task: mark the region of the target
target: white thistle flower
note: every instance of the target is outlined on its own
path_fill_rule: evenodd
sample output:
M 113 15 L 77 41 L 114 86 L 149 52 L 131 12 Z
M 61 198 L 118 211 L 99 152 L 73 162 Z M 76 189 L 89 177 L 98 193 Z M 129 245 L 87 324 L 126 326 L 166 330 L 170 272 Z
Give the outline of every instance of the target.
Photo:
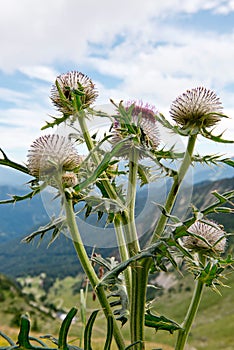
M 28 152 L 28 167 L 30 174 L 38 178 L 49 175 L 53 175 L 56 171 L 61 170 L 62 172 L 75 170 L 74 169 L 79 166 L 83 159 L 83 157 L 78 154 L 74 147 L 74 144 L 64 137 L 57 134 L 49 135 L 42 136 L 35 140 L 31 146 Z
M 222 105 L 220 100 L 217 96 L 214 91 L 209 90 L 203 87 L 198 87 L 187 91 L 178 97 L 173 102 L 170 109 L 170 114 L 175 122 L 181 126 L 185 129 L 191 129 L 214 126 L 218 122 L 221 120 L 222 114 Z
M 226 238 L 225 233 L 220 226 L 211 221 L 207 221 L 205 222 L 197 221 L 193 224 L 187 230 L 191 235 L 183 237 L 183 242 L 186 248 L 199 251 L 200 250 L 204 250 L 211 251 L 215 253 L 222 253 L 225 251 L 226 243 Z
M 61 113 L 68 115 L 73 115 L 76 111 L 73 105 L 73 101 L 72 92 L 76 92 L 80 96 L 81 104 L 81 109 L 85 109 L 95 102 L 98 95 L 97 91 L 94 84 L 90 78 L 86 75 L 80 72 L 76 71 L 72 71 L 65 74 L 59 75 L 56 80 L 64 96 L 64 99 L 60 94 L 58 88 L 56 84 L 52 86 L 51 93 L 51 99 L 53 103 Z

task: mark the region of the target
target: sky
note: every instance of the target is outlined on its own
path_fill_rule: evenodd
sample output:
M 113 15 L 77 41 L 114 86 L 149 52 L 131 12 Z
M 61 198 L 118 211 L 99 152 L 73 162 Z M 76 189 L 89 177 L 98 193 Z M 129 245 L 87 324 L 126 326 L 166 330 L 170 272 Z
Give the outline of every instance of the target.
M 214 90 L 220 98 L 224 107 L 224 111 L 231 119 L 223 119 L 215 132 L 219 133 L 225 130 L 224 136 L 228 139 L 233 139 L 234 129 L 234 0 L 120 0 L 116 1 L 106 0 L 39 0 L 9 0 L 2 4 L 0 14 L 0 146 L 11 159 L 25 164 L 27 152 L 34 139 L 43 134 L 56 131 L 43 131 L 39 130 L 52 115 L 58 115 L 49 98 L 51 87 L 57 75 L 73 70 L 81 71 L 92 79 L 100 93 L 96 105 L 108 104 L 110 97 L 114 100 L 140 100 L 152 104 L 168 118 L 171 102 L 186 90 L 199 86 Z M 217 153 L 234 156 L 234 146 L 215 144 L 199 138 L 197 151 L 201 153 Z

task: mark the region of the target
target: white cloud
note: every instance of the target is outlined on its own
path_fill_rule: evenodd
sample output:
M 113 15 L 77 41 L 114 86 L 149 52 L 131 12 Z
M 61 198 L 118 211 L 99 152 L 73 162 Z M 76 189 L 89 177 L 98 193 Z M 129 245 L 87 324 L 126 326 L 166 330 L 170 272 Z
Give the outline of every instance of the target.
M 137 40 L 137 34 L 147 35 L 147 30 L 149 23 L 153 19 L 159 22 L 162 20 L 177 14 L 188 13 L 194 13 L 204 9 L 220 12 L 223 7 L 229 11 L 233 10 L 232 1 L 212 0 L 208 1 L 198 0 L 189 1 L 185 0 L 169 0 L 161 1 L 149 0 L 144 2 L 132 0 L 127 1 L 121 0 L 116 3 L 111 3 L 107 0 L 88 0 L 84 1 L 70 0 L 50 0 L 46 1 L 32 0 L 8 0 L 1 8 L 0 17 L 1 49 L 0 68 L 5 71 L 10 71 L 25 66 L 50 65 L 56 62 L 63 62 L 67 60 L 84 63 L 90 51 L 89 43 L 102 44 L 106 47 L 111 47 L 117 35 L 133 36 Z
M 18 69 L 24 74 L 33 79 L 34 78 L 48 82 L 53 82 L 58 74 L 60 73 L 55 70 L 56 69 L 47 66 L 39 65 L 36 65 L 32 66 L 22 66 L 22 67 Z
M 0 87 L 0 100 L 5 101 L 3 102 L 8 102 L 13 103 L 18 105 L 22 103 L 22 101 L 29 99 L 29 95 L 23 92 L 16 91 L 11 89 L 5 88 Z
M 215 13 L 225 14 L 225 15 L 229 13 L 234 11 L 234 1 L 232 0 L 229 0 L 225 1 L 221 1 L 219 5 L 219 7 L 218 5 L 215 11 Z
M 108 90 L 100 79 L 96 82 L 100 92 L 99 103 L 107 103 L 109 98 L 120 99 L 140 98 L 156 105 L 159 110 L 167 114 L 172 100 L 186 89 L 200 85 L 215 89 L 222 97 L 223 103 L 227 102 L 230 113 L 234 116 L 234 103 L 226 87 L 234 83 L 233 59 L 234 55 L 234 33 L 232 29 L 224 34 L 219 33 L 219 28 L 222 24 L 222 18 L 217 16 L 217 28 L 214 32 L 205 27 L 201 31 L 180 26 L 180 20 L 174 21 L 178 15 L 188 14 L 192 15 L 202 10 L 208 10 L 214 13 L 227 14 L 234 11 L 234 0 L 189 0 L 140 1 L 131 0 L 112 3 L 108 0 L 87 0 L 82 2 L 75 0 L 49 0 L 45 2 L 37 0 L 8 0 L 0 10 L 0 41 L 1 45 L 0 70 L 7 72 L 19 71 L 28 77 L 28 93 L 2 88 L 0 92 L 2 99 L 15 104 L 14 108 L 0 111 L 0 121 L 11 124 L 11 140 L 6 135 L 8 129 L 3 129 L 1 142 L 11 149 L 16 146 L 19 139 L 23 150 L 39 133 L 40 128 L 52 108 L 49 102 L 49 82 L 53 83 L 58 70 L 66 64 L 72 69 L 87 68 L 107 76 L 121 79 L 119 85 Z M 229 122 L 229 128 L 234 134 L 234 128 Z M 13 125 L 17 125 L 17 129 L 13 130 Z

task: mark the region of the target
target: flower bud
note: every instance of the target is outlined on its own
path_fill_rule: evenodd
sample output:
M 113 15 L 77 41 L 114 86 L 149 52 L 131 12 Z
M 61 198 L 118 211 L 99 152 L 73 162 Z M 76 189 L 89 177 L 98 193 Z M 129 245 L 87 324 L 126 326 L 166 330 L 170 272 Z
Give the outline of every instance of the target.
M 188 228 L 187 232 L 191 234 L 183 238 L 183 242 L 185 247 L 192 250 L 199 251 L 203 250 L 212 252 L 217 254 L 225 252 L 226 242 L 226 238 L 225 233 L 220 226 L 211 221 L 207 221 L 205 222 L 197 221 Z
M 72 173 L 66 173 L 62 175 L 62 183 L 64 187 L 73 187 L 78 184 L 77 175 L 75 173 L 71 172 Z

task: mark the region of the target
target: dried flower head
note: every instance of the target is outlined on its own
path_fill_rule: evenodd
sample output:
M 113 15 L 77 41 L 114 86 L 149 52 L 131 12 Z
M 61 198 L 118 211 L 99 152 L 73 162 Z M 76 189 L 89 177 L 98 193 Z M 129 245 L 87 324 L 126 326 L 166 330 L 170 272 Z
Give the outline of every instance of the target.
M 226 243 L 226 238 L 225 233 L 220 226 L 215 223 L 211 221 L 201 222 L 202 221 L 197 221 L 189 227 L 188 231 L 191 235 L 184 237 L 183 242 L 185 247 L 189 249 L 198 250 L 204 250 L 216 253 L 222 253 L 225 251 Z
M 74 94 L 80 97 L 80 103 L 79 110 L 84 109 L 88 107 L 95 102 L 98 95 L 97 91 L 94 84 L 90 78 L 82 73 L 77 71 L 72 71 L 65 74 L 59 75 L 56 80 L 56 84 L 52 86 L 51 93 L 51 99 L 52 101 L 59 111 L 66 115 L 72 115 L 77 111 L 74 106 Z
M 156 111 L 154 106 L 150 106 L 149 104 L 144 105 L 141 101 L 139 102 L 127 102 L 126 107 L 127 112 L 131 109 L 131 119 L 128 121 L 129 125 L 123 125 L 121 118 L 115 120 L 113 127 L 113 135 L 111 139 L 111 143 L 115 144 L 118 142 L 131 135 L 133 136 L 133 141 L 127 141 L 121 150 L 119 155 L 123 156 L 127 156 L 129 153 L 129 149 L 137 145 L 141 146 L 144 148 L 154 150 L 157 148 L 160 142 L 159 137 L 159 133 L 157 123 L 155 116 Z M 144 156 L 141 153 L 140 156 Z
M 66 171 L 71 171 L 78 167 L 84 158 L 78 154 L 74 147 L 74 144 L 64 137 L 57 134 L 49 135 L 42 136 L 35 140 L 31 146 L 28 152 L 28 167 L 30 174 L 38 178 L 41 177 L 41 178 L 48 175 L 53 175 L 57 170 Z
M 198 87 L 187 91 L 178 97 L 173 102 L 171 106 L 170 113 L 174 121 L 185 129 L 194 129 L 199 131 L 203 127 L 209 127 L 213 126 L 218 122 L 219 122 L 222 116 L 222 105 L 220 100 L 214 92 L 203 87 Z

